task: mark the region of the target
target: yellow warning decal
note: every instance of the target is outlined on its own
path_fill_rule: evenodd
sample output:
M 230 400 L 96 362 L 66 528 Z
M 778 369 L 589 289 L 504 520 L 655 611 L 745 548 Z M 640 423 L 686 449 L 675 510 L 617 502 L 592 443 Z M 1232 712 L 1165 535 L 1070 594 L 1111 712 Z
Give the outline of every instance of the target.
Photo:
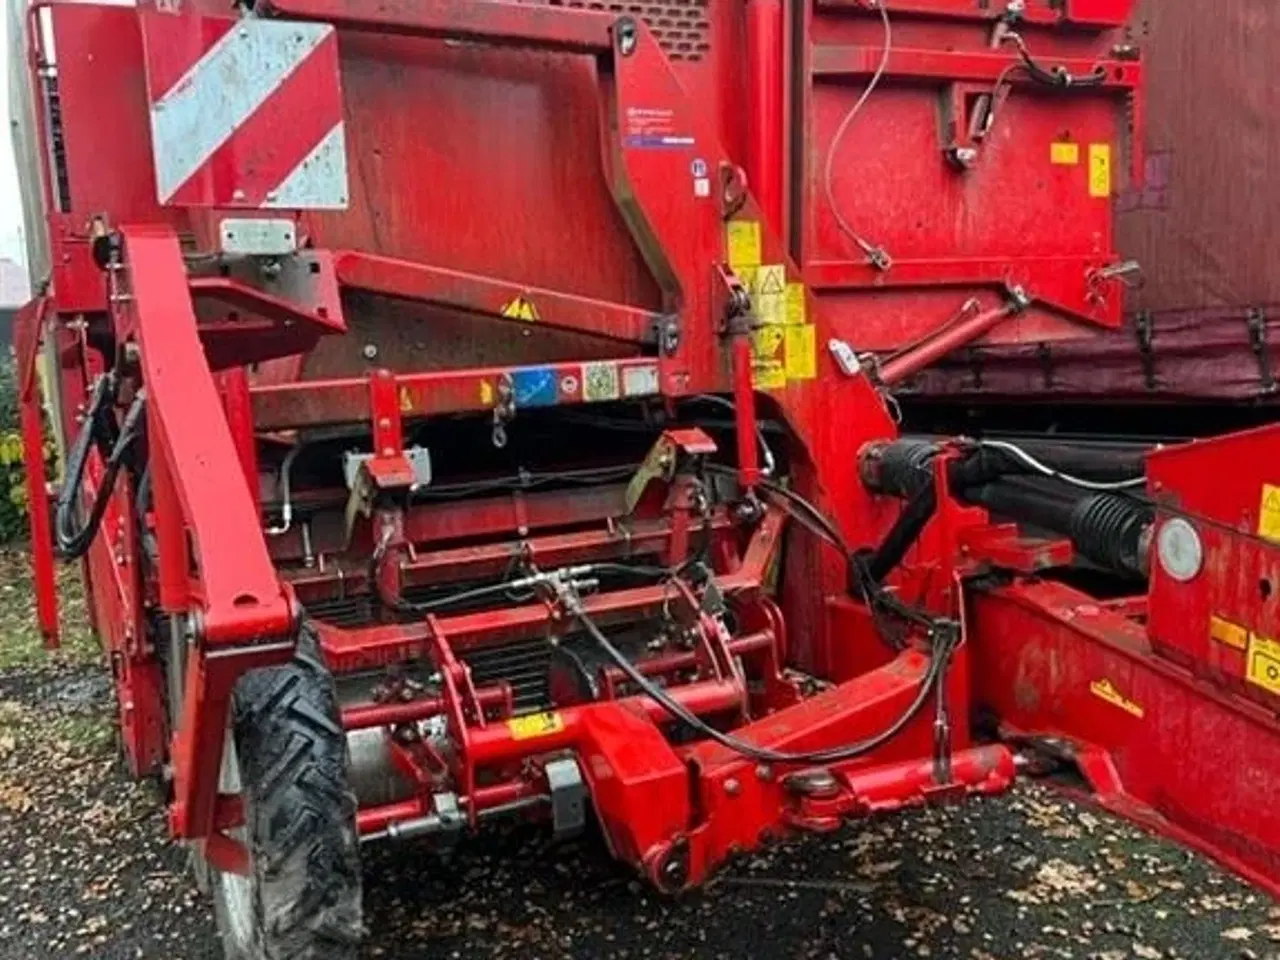
M 529 322 L 534 322 L 540 319 L 537 309 L 529 299 L 523 296 L 517 296 L 502 308 L 501 315 L 508 318 L 521 320 Z
M 806 323 L 807 317 L 806 288 L 802 283 L 788 283 L 786 287 L 785 300 L 785 320 L 787 324 L 797 325 Z
M 757 389 L 769 390 L 784 387 L 786 383 L 786 372 L 783 357 L 785 335 L 782 324 L 767 324 L 759 327 L 752 333 L 753 383 Z
M 1097 697 L 1111 704 L 1140 719 L 1145 716 L 1145 711 L 1141 705 L 1123 695 L 1110 679 L 1102 678 L 1091 683 L 1090 690 Z
M 402 413 L 412 413 L 414 409 L 413 399 L 407 387 L 402 386 L 399 390 L 399 408 Z
M 1280 542 L 1280 486 L 1264 484 L 1262 488 L 1257 532 L 1259 536 L 1271 541 Z
M 541 712 L 511 719 L 506 722 L 512 739 L 519 740 L 536 738 L 560 732 L 564 729 L 564 722 L 559 712 Z
M 816 378 L 816 338 L 814 325 L 809 324 L 787 325 L 785 329 L 785 369 L 787 378 L 793 380 L 807 380 Z
M 1248 632 L 1245 627 L 1220 616 L 1214 615 L 1210 617 L 1209 633 L 1212 639 L 1227 646 L 1242 650 L 1246 649 L 1248 645 Z
M 781 324 L 785 321 L 786 305 L 785 299 L 786 283 L 786 270 L 783 264 L 761 265 L 754 273 L 753 287 L 750 291 L 756 316 L 762 324 Z
M 1051 144 L 1050 156 L 1052 164 L 1074 166 L 1079 164 L 1080 156 L 1079 144 L 1064 142 L 1055 142 Z
M 765 390 L 773 390 L 780 389 L 786 386 L 786 370 L 782 360 L 773 357 L 753 363 L 753 384 L 756 389 Z
M 1089 153 L 1089 196 L 1097 198 L 1105 198 L 1111 195 L 1112 186 L 1111 163 L 1111 148 L 1109 144 L 1101 143 L 1090 144 Z
M 487 380 L 480 380 L 479 391 L 481 405 L 486 407 L 494 405 L 494 390 L 492 384 Z
M 761 227 L 759 221 L 745 220 L 733 220 L 726 225 L 726 243 L 729 266 L 736 273 L 740 273 L 741 268 L 758 266 L 761 262 Z
M 1280 643 L 1266 638 L 1251 634 L 1249 638 L 1247 652 L 1246 677 L 1248 681 L 1274 694 L 1280 694 Z

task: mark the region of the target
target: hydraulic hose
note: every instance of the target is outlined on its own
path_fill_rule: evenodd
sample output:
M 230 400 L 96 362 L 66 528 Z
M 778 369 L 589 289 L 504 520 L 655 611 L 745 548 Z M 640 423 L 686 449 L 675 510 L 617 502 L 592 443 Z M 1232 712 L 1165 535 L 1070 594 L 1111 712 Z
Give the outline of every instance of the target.
M 901 734 L 927 703 L 931 692 L 943 681 L 955 639 L 948 635 L 936 635 L 932 657 L 915 695 L 903 713 L 882 731 L 862 741 L 824 750 L 792 752 L 761 747 L 720 731 L 689 711 L 646 675 L 615 646 L 587 614 L 574 594 L 566 589 L 561 595 L 566 610 L 580 623 L 606 656 L 646 695 L 655 701 L 672 717 L 704 736 L 741 755 L 762 763 L 783 764 L 828 764 L 854 759 L 875 751 Z
M 75 559 L 84 555 L 97 534 L 127 452 L 142 431 L 142 417 L 145 410 L 145 391 L 138 391 L 107 454 L 104 473 L 84 524 L 78 527 L 75 516 L 91 445 L 107 446 L 104 436 L 114 431 L 109 410 L 109 399 L 114 393 L 114 379 L 104 376 L 98 380 L 83 426 L 70 454 L 66 481 L 59 492 L 55 514 L 55 538 L 60 551 L 66 558 Z

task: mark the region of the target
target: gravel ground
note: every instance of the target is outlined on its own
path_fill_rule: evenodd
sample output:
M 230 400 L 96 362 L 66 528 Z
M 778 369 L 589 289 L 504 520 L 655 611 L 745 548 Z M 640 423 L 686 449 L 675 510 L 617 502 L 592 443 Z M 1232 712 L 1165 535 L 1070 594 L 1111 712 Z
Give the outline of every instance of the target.
M 1280 907 L 1202 859 L 1033 784 L 1002 798 L 915 812 L 796 842 L 739 860 L 702 891 L 674 900 L 656 896 L 609 860 L 597 839 L 551 847 L 533 830 L 493 832 L 463 845 L 447 862 L 406 847 L 369 851 L 366 880 L 371 957 L 410 960 L 433 958 L 816 958 L 1000 960 L 1280 960 Z M 0 554 L 0 959 L 23 960 L 69 957 L 213 960 L 218 957 L 209 911 L 184 874 L 184 856 L 166 842 L 162 809 L 154 787 L 129 781 L 116 755 L 111 693 L 72 600 L 66 651 L 52 659 L 40 653 L 31 624 L 30 592 L 21 555 Z

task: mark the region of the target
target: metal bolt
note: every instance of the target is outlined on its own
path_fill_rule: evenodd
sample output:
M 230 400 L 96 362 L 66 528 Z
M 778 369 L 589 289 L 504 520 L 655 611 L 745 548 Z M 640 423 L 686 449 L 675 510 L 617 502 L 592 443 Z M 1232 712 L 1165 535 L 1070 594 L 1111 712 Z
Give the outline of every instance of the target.
M 766 782 L 773 780 L 773 771 L 770 765 L 765 764 L 761 764 L 756 767 L 755 771 L 757 779 Z
M 741 790 L 741 786 L 739 782 L 736 778 L 728 778 L 724 784 L 724 790 L 726 794 L 731 797 L 739 796 Z
M 372 360 L 376 358 L 378 354 L 378 349 L 376 345 L 372 343 L 366 343 L 362 349 L 362 353 L 365 359 Z

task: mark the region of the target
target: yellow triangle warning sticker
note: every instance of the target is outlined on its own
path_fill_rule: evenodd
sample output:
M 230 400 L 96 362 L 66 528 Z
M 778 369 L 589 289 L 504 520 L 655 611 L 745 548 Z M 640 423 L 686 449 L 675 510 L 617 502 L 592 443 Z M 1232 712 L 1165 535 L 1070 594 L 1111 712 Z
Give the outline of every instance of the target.
M 508 318 L 521 320 L 529 322 L 534 322 L 540 319 L 537 309 L 531 301 L 523 296 L 518 296 L 503 307 L 501 311 L 501 315 Z
M 785 279 L 785 266 L 777 265 L 762 269 L 762 275 L 760 279 L 760 293 L 766 295 L 780 295 L 784 293 Z

